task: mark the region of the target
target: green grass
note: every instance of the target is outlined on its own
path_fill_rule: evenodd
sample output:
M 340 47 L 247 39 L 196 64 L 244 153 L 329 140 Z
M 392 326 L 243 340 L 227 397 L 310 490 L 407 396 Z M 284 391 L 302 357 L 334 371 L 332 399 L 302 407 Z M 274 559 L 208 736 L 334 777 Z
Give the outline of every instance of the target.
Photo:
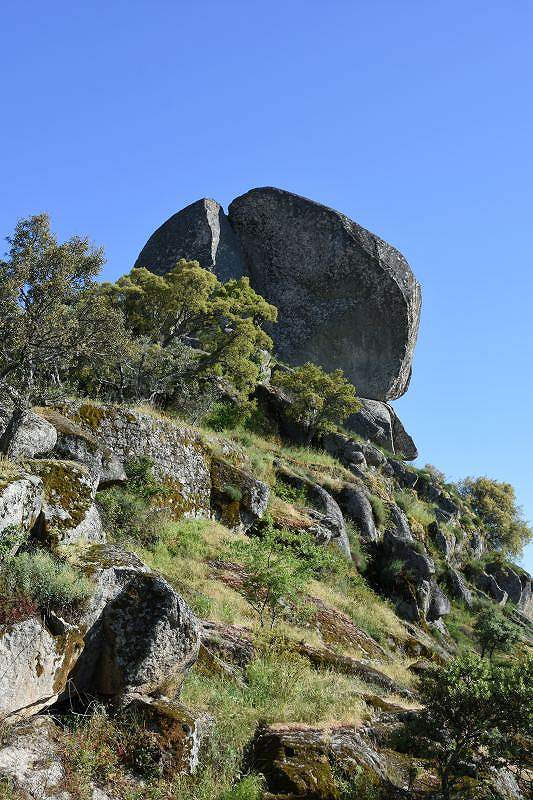
M 370 494 L 370 501 L 375 521 L 378 528 L 381 528 L 385 526 L 389 519 L 389 512 L 385 504 L 381 498 L 374 494 Z
M 93 590 L 93 584 L 75 568 L 43 550 L 36 550 L 32 552 L 23 552 L 4 560 L 0 567 L 0 593 L 4 598 L 20 597 L 27 598 L 32 601 L 41 609 L 54 608 L 74 610 L 84 604 L 89 598 Z
M 397 504 L 405 513 L 410 523 L 418 523 L 425 530 L 435 519 L 435 512 L 433 507 L 429 504 L 417 498 L 414 492 L 404 490 L 396 493 L 395 498 Z

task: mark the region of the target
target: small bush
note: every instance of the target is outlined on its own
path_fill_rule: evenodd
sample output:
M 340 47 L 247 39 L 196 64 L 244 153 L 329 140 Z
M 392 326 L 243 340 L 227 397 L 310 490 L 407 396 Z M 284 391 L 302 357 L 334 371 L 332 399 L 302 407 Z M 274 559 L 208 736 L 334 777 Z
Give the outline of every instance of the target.
M 395 494 L 396 504 L 404 511 L 410 522 L 414 522 L 419 523 L 425 530 L 435 519 L 435 513 L 431 506 L 417 498 L 415 494 L 407 491 L 401 491 Z
M 245 401 L 240 403 L 225 401 L 220 401 L 214 403 L 209 412 L 202 418 L 201 423 L 206 427 L 217 432 L 227 431 L 231 431 L 241 426 L 245 425 L 257 409 L 254 402 Z
M 293 505 L 304 506 L 308 504 L 307 495 L 304 488 L 296 488 L 280 478 L 278 478 L 273 488 L 274 494 L 285 502 Z
M 387 508 L 381 498 L 374 494 L 370 494 L 370 501 L 372 508 L 373 513 L 377 527 L 382 528 L 388 521 L 389 517 L 389 513 Z
M 347 518 L 345 521 L 345 527 L 349 542 L 352 559 L 353 562 L 360 573 L 364 574 L 367 568 L 368 562 L 368 555 L 361 540 L 360 532 L 356 524 Z
M 33 552 L 25 552 L 5 560 L 0 569 L 0 593 L 7 598 L 26 598 L 36 604 L 40 609 L 57 608 L 74 610 L 85 603 L 91 595 L 93 587 L 90 581 L 77 570 L 56 558 L 46 551 L 37 550 Z
M 232 484 L 226 484 L 223 488 L 223 492 L 231 501 L 236 502 L 240 502 L 242 499 L 242 493 L 240 489 L 236 486 Z

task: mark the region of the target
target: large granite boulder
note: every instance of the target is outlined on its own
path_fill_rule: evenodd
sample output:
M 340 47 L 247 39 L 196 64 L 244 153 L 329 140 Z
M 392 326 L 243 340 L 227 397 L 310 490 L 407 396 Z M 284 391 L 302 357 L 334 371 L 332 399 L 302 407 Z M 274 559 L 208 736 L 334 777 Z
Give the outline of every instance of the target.
M 310 360 L 329 369 L 342 368 L 361 396 L 387 401 L 405 394 L 410 378 L 412 358 L 417 336 L 421 302 L 420 287 L 403 256 L 393 247 L 335 210 L 289 192 L 267 187 L 252 190 L 231 202 L 228 218 L 240 241 L 252 287 L 279 309 L 279 321 L 272 331 L 279 355 L 291 364 L 299 364 Z
M 22 422 L 9 445 L 8 456 L 13 459 L 22 458 L 31 458 L 49 453 L 53 450 L 57 440 L 57 434 L 55 428 L 39 415 L 29 409 L 25 414 Z M 0 429 L 3 433 L 9 421 L 11 414 L 8 408 L 0 408 Z
M 27 474 L 18 465 L 8 469 L 4 468 L 3 473 L 0 477 L 0 545 L 2 550 L 9 549 L 7 545 L 8 539 L 12 544 L 15 551 L 17 541 L 22 541 L 31 530 L 39 517 L 42 507 L 42 480 L 36 476 Z
M 152 234 L 144 246 L 135 263 L 135 268 L 144 267 L 160 275 L 164 274 L 174 267 L 179 258 L 199 261 L 201 266 L 214 272 L 223 281 L 244 275 L 245 269 L 238 242 L 222 208 L 215 200 L 204 198 L 193 203 L 172 216 Z
M 196 618 L 186 603 L 163 578 L 151 572 L 135 555 L 111 545 L 95 545 L 84 552 L 79 563 L 84 572 L 94 581 L 96 588 L 89 607 L 80 621 L 80 625 L 84 631 L 84 650 L 71 676 L 71 681 L 78 691 L 101 694 L 112 697 L 122 697 L 133 692 L 151 695 L 173 697 L 178 693 L 184 678 L 197 658 L 200 644 L 200 631 Z

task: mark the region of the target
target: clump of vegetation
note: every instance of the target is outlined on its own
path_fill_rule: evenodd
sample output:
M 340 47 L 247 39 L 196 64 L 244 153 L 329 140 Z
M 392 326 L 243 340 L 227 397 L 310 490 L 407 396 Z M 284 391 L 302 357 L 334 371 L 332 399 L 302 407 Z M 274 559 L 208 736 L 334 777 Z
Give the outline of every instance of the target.
M 511 766 L 519 774 L 526 764 L 532 743 L 531 737 L 533 714 L 533 658 L 529 657 L 508 666 L 497 666 L 473 654 L 466 654 L 442 667 L 435 667 L 421 679 L 420 692 L 426 710 L 406 727 L 409 740 L 436 770 L 440 780 L 442 797 L 446 800 L 464 797 L 471 764 L 475 765 L 476 781 L 481 782 L 494 767 Z
M 381 498 L 375 494 L 371 494 L 369 499 L 371 504 L 375 522 L 378 528 L 383 528 L 389 520 L 389 510 Z
M 479 613 L 474 626 L 474 632 L 481 649 L 481 657 L 488 656 L 491 660 L 495 652 L 509 653 L 520 638 L 517 626 L 510 622 L 499 607 L 485 607 Z
M 265 527 L 261 535 L 248 540 L 228 543 L 228 555 L 242 565 L 245 573 L 242 590 L 248 602 L 256 613 L 261 627 L 268 623 L 271 630 L 283 615 L 297 605 L 302 592 L 312 579 L 327 569 L 335 569 L 337 562 L 334 552 L 316 544 L 311 536 L 303 534 L 294 535 L 286 531 L 277 531 L 270 525 Z
M 89 358 L 93 370 L 97 373 L 109 362 L 116 361 L 124 346 L 125 332 L 121 314 L 96 293 L 94 280 L 104 263 L 103 250 L 91 247 L 87 239 L 75 236 L 61 245 L 52 233 L 47 215 L 42 214 L 19 221 L 12 236 L 8 237 L 9 249 L 6 260 L 0 260 L 0 338 L 2 345 L 0 356 L 0 392 L 12 405 L 12 415 L 0 439 L 0 452 L 7 453 L 30 405 L 45 396 L 60 390 L 70 372 Z
M 328 373 L 320 367 L 311 363 L 307 363 L 287 372 L 276 371 L 271 382 L 283 389 L 290 395 L 292 401 L 287 413 L 304 429 L 308 444 L 317 433 L 327 432 L 340 424 L 360 408 L 355 387 L 346 379 L 341 369 Z
M 410 522 L 418 523 L 423 529 L 427 529 L 430 524 L 435 521 L 435 514 L 433 509 L 425 502 L 419 499 L 414 492 L 410 492 L 406 490 L 402 490 L 395 494 L 395 499 L 397 504 L 404 512 Z
M 0 596 L 11 600 L 14 615 L 20 614 L 24 610 L 38 609 L 44 611 L 48 609 L 58 609 L 74 611 L 85 603 L 92 593 L 93 587 L 89 580 L 73 567 L 44 550 L 35 550 L 31 552 L 23 552 L 5 559 L 0 566 Z
M 512 485 L 485 477 L 475 478 L 466 478 L 459 486 L 461 495 L 467 500 L 481 523 L 491 546 L 505 554 L 518 556 L 533 535 L 533 531 L 524 519 L 516 501 L 515 491 Z

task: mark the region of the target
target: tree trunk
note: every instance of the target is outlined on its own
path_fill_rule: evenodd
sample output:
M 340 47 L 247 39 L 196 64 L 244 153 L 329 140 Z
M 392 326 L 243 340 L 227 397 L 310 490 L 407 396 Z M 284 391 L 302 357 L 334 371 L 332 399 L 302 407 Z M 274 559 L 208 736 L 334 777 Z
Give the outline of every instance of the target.
M 11 416 L 7 425 L 0 437 L 0 453 L 9 456 L 12 445 L 16 436 L 24 421 L 26 414 L 26 408 L 16 406 L 13 410 Z

